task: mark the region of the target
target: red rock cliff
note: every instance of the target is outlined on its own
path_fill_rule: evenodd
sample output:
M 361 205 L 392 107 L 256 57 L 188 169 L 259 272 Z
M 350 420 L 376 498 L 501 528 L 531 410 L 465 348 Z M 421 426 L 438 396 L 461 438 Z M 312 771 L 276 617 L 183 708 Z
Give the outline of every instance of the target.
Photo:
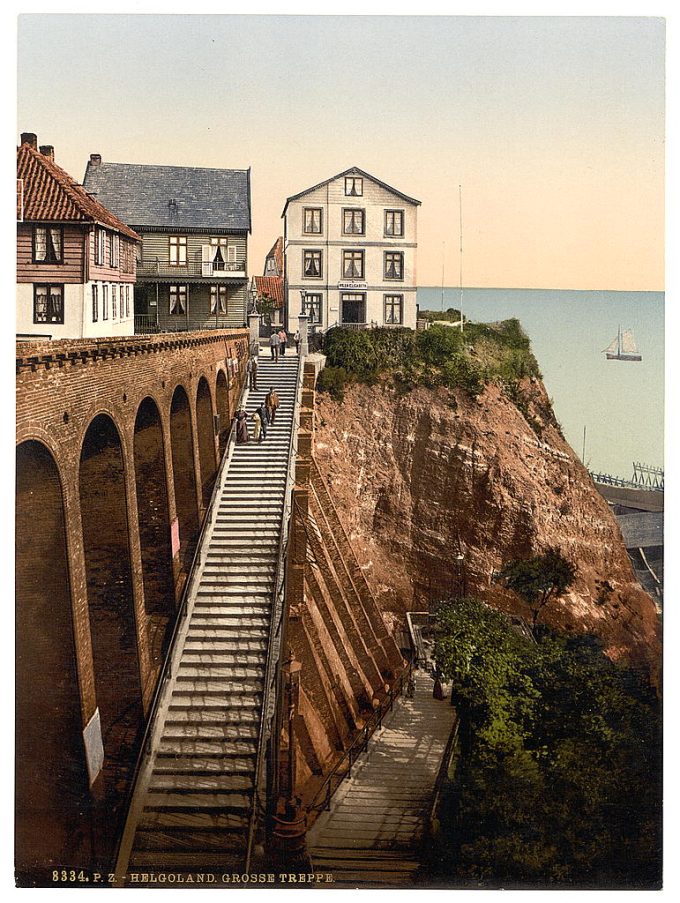
M 595 633 L 603 639 L 609 656 L 649 664 L 656 672 L 659 655 L 659 620 L 653 602 L 636 581 L 616 521 L 585 470 L 561 435 L 543 385 L 534 379 L 523 382 L 520 409 L 493 384 L 476 400 L 462 392 L 419 387 L 404 395 L 387 386 L 352 386 L 341 404 L 317 393 L 315 455 L 371 585 L 384 611 L 400 615 L 409 610 L 426 608 L 428 601 L 467 590 L 508 612 L 527 614 L 516 596 L 492 583 L 492 575 L 508 560 L 532 555 L 554 545 L 578 567 L 576 581 L 567 595 L 546 608 L 541 617 L 552 626 L 568 631 Z M 463 570 L 453 562 L 459 539 L 466 557 Z

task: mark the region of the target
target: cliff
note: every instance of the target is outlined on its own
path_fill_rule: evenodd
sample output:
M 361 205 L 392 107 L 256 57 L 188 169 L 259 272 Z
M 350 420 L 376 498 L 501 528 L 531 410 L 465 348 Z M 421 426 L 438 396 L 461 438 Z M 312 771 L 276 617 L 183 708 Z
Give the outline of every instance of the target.
M 410 392 L 399 391 L 385 382 L 372 386 L 353 384 L 341 403 L 317 392 L 314 454 L 371 587 L 388 619 L 401 620 L 405 611 L 427 609 L 428 601 L 468 592 L 507 612 L 526 615 L 526 610 L 515 595 L 493 583 L 493 576 L 507 560 L 530 556 L 554 545 L 577 566 L 577 577 L 568 594 L 545 609 L 541 617 L 550 626 L 566 631 L 594 633 L 601 638 L 610 657 L 659 668 L 660 626 L 654 603 L 637 582 L 614 517 L 560 431 L 542 383 L 535 377 L 523 379 L 510 397 L 492 383 L 476 398 L 459 389 L 414 387 Z M 460 548 L 465 556 L 462 566 L 453 558 Z

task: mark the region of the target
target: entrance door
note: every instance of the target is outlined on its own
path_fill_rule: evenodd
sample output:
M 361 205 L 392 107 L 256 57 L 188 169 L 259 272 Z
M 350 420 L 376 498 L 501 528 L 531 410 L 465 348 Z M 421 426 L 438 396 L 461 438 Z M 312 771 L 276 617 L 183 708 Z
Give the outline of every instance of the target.
M 366 297 L 365 293 L 343 293 L 341 297 L 341 312 L 343 324 L 365 324 L 366 320 Z

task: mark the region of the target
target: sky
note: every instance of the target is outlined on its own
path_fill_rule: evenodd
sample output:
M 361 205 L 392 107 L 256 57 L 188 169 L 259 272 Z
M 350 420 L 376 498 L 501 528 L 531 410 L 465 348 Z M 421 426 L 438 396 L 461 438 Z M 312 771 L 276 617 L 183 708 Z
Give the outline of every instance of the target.
M 265 255 L 281 231 L 285 198 L 355 165 L 418 200 L 418 284 L 459 284 L 459 185 L 462 193 L 463 283 L 469 286 L 661 291 L 664 287 L 664 21 L 658 17 L 388 16 L 21 15 L 18 29 L 17 132 L 34 131 L 40 143 L 55 145 L 57 163 L 81 181 L 90 153 L 100 153 L 105 161 L 252 169 L 253 232 L 249 252 L 250 273 L 261 272 Z M 45 47 L 49 47 L 49 79 L 46 75 Z

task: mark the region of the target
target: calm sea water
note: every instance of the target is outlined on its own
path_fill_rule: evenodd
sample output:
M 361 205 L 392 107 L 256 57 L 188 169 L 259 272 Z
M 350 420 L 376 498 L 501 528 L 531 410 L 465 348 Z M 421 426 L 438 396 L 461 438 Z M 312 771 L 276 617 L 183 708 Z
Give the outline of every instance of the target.
M 490 322 L 511 317 L 518 317 L 529 337 L 566 438 L 581 458 L 583 450 L 583 432 L 586 427 L 585 463 L 593 470 L 607 472 L 627 478 L 631 477 L 633 460 L 663 467 L 664 319 L 664 293 L 518 289 L 470 289 L 463 291 L 464 315 L 475 321 Z M 602 352 L 616 336 L 619 326 L 633 330 L 643 362 L 607 361 Z M 419 308 L 435 310 L 459 307 L 460 289 L 445 287 L 442 303 L 442 287 L 421 287 L 417 293 Z

